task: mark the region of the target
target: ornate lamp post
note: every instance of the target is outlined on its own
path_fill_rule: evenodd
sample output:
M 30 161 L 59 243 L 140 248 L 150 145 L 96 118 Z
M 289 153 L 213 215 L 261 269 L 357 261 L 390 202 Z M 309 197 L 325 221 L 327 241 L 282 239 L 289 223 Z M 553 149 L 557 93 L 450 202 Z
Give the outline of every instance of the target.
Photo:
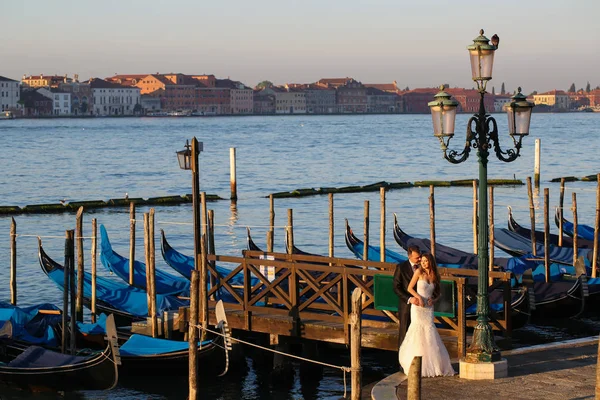
M 195 269 L 200 271 L 200 261 L 199 257 L 201 249 L 200 244 L 200 217 L 199 194 L 199 165 L 198 161 L 200 152 L 203 151 L 203 143 L 197 141 L 196 137 L 193 137 L 191 147 L 188 141 L 186 141 L 185 149 L 181 151 L 176 152 L 180 168 L 187 170 L 192 170 L 192 197 L 193 209 L 194 231 L 194 249 Z
M 500 352 L 494 341 L 493 332 L 489 322 L 488 273 L 489 254 L 488 244 L 489 238 L 487 214 L 488 203 L 487 190 L 487 166 L 489 153 L 492 146 L 498 159 L 505 162 L 511 162 L 519 158 L 522 138 L 528 135 L 532 108 L 534 104 L 527 101 L 520 88 L 517 94 L 512 97 L 512 101 L 507 107 L 509 134 L 513 141 L 514 148 L 503 150 L 500 146 L 496 120 L 485 112 L 484 101 L 487 81 L 491 80 L 494 54 L 498 41 L 497 36 L 492 37 L 494 44 L 490 44 L 482 29 L 480 35 L 474 39 L 473 44 L 468 46 L 470 57 L 473 80 L 477 83 L 477 88 L 480 94 L 480 104 L 478 113 L 474 115 L 468 120 L 465 145 L 461 152 L 448 149 L 449 141 L 454 135 L 455 120 L 458 103 L 442 89 L 428 105 L 431 111 L 435 136 L 439 139 L 445 159 L 454 164 L 463 163 L 469 156 L 471 148 L 476 149 L 479 162 L 479 199 L 478 212 L 479 216 L 478 259 L 477 325 L 474 330 L 472 344 L 467 350 L 466 363 L 492 363 L 500 360 Z

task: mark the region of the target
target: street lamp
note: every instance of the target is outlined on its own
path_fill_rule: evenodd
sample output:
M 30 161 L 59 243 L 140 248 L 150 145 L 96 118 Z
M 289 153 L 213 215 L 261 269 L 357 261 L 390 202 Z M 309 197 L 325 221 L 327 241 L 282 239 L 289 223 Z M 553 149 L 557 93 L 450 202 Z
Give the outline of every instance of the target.
M 498 40 L 496 36 L 492 38 L 494 44 L 490 44 L 482 29 L 479 36 L 473 40 L 473 44 L 468 46 L 473 80 L 477 83 L 480 99 L 479 111 L 470 118 L 467 124 L 466 140 L 465 145 L 461 152 L 448 149 L 449 142 L 454 135 L 455 120 L 458 103 L 440 87 L 440 91 L 428 105 L 431 111 L 435 136 L 439 139 L 445 159 L 454 164 L 462 163 L 468 158 L 471 148 L 476 149 L 479 160 L 478 255 L 477 323 L 473 335 L 473 339 L 464 361 L 468 363 L 493 363 L 501 360 L 499 349 L 495 343 L 492 329 L 489 323 L 488 272 L 488 234 L 488 221 L 486 217 L 488 205 L 487 188 L 487 167 L 489 151 L 493 145 L 497 158 L 505 162 L 511 162 L 519 158 L 522 138 L 528 135 L 532 108 L 534 104 L 526 100 L 520 88 L 506 108 L 508 117 L 509 134 L 513 141 L 514 148 L 503 151 L 500 146 L 497 125 L 495 119 L 486 113 L 484 102 L 487 82 L 492 79 L 493 60 Z
M 199 271 L 200 269 L 200 261 L 199 257 L 201 249 L 200 244 L 200 218 L 199 195 L 199 164 L 198 162 L 199 154 L 203 149 L 203 142 L 198 142 L 195 136 L 190 147 L 189 141 L 186 140 L 185 149 L 176 152 L 180 168 L 187 170 L 192 170 L 192 197 L 193 209 L 194 231 L 194 251 L 195 269 Z

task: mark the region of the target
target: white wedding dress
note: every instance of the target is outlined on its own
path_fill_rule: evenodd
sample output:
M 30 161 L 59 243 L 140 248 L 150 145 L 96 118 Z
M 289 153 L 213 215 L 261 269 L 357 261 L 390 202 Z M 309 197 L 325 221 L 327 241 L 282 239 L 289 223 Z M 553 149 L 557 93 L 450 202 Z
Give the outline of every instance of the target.
M 447 350 L 444 345 L 434 324 L 434 311 L 432 306 L 421 307 L 416 305 L 412 305 L 410 313 L 411 317 L 411 321 L 404 340 L 399 350 L 399 362 L 407 376 L 412 361 L 415 356 L 422 356 L 422 377 L 447 376 L 451 376 L 455 374 Z M 417 283 L 417 292 L 425 301 L 432 296 L 435 285 L 420 278 Z

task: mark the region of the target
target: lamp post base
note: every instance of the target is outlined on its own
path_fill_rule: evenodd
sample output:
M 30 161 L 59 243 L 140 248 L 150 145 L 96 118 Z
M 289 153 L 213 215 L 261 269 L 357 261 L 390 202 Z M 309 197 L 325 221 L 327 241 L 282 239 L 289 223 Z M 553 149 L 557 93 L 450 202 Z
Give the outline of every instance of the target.
M 501 359 L 500 361 L 490 362 L 472 362 L 461 359 L 459 363 L 460 379 L 479 380 L 484 380 L 504 378 L 508 376 L 508 364 L 506 359 Z

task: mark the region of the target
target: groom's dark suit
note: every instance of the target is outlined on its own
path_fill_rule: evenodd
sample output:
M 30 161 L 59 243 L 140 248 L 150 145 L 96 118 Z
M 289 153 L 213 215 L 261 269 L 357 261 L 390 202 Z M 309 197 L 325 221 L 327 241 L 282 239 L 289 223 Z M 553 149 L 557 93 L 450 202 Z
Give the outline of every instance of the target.
M 410 310 L 411 304 L 407 302 L 412 295 L 408 291 L 408 287 L 414 273 L 413 267 L 408 259 L 406 261 L 397 265 L 395 270 L 393 282 L 394 284 L 394 290 L 399 298 L 398 310 L 399 326 L 399 347 L 403 341 L 410 323 Z

